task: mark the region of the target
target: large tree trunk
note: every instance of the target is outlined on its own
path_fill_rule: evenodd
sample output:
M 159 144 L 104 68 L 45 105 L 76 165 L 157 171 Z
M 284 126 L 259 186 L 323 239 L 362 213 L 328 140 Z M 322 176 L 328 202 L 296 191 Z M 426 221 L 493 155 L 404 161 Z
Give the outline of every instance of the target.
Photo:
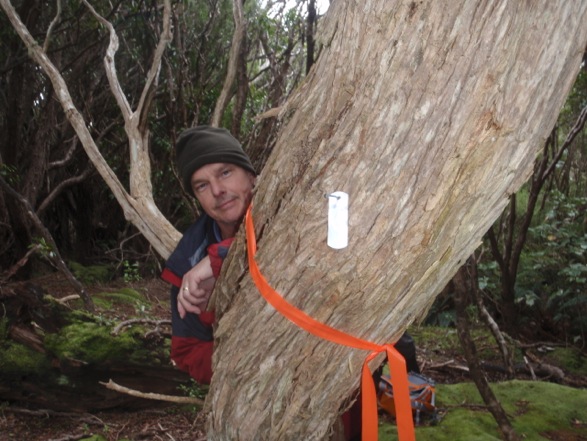
M 379 343 L 396 340 L 405 328 L 427 310 L 434 298 L 481 241 L 482 236 L 507 204 L 508 198 L 530 175 L 535 155 L 547 137 L 577 73 L 587 38 L 587 2 L 469 1 L 445 2 L 377 1 L 334 1 L 326 17 L 325 49 L 302 87 L 282 111 L 283 127 L 273 153 L 263 170 L 253 203 L 258 243 L 257 263 L 271 285 L 289 301 L 318 320 L 363 339 Z M 208 439 L 271 440 L 325 439 L 336 416 L 358 385 L 360 368 L 366 353 L 325 342 L 300 330 L 264 302 L 245 270 L 243 233 L 239 233 L 216 293 L 216 308 L 221 318 L 217 326 L 213 381 L 208 398 L 211 409 Z M 335 251 L 326 245 L 327 203 L 324 194 L 339 190 L 350 194 L 349 247 Z

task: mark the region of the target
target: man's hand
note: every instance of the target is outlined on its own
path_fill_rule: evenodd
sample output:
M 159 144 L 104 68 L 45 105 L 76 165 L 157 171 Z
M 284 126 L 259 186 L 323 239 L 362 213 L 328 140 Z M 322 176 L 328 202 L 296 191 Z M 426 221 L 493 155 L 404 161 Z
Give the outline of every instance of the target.
M 181 318 L 184 318 L 187 312 L 200 313 L 205 309 L 215 284 L 216 279 L 213 276 L 212 268 L 210 263 L 210 259 L 208 256 L 203 259 L 189 271 L 184 275 L 177 299 L 178 310 Z

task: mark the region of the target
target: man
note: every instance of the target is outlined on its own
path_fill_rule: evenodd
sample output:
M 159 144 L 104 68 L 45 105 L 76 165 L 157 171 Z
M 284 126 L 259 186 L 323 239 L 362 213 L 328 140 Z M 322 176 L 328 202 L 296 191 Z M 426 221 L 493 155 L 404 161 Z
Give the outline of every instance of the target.
M 239 227 L 252 197 L 252 193 L 256 179 L 256 171 L 239 143 L 227 130 L 205 126 L 199 126 L 184 131 L 178 139 L 176 146 L 176 159 L 179 172 L 185 190 L 196 197 L 204 213 L 195 223 L 190 226 L 167 261 L 161 277 L 172 284 L 171 297 L 172 327 L 171 358 L 181 370 L 188 372 L 198 383 L 210 384 L 212 374 L 211 363 L 213 344 L 212 325 L 214 321 L 214 313 L 205 310 L 216 279 L 219 275 L 222 262 Z

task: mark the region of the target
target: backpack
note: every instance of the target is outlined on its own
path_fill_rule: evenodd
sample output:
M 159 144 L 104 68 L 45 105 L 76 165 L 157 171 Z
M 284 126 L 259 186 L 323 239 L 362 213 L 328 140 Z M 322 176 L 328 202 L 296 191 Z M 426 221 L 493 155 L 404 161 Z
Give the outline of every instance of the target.
M 435 381 L 415 372 L 408 372 L 408 379 L 411 405 L 416 425 L 420 423 L 422 413 L 435 419 L 436 415 L 435 398 Z M 392 382 L 389 375 L 381 375 L 379 379 L 377 395 L 379 407 L 395 418 L 395 407 Z

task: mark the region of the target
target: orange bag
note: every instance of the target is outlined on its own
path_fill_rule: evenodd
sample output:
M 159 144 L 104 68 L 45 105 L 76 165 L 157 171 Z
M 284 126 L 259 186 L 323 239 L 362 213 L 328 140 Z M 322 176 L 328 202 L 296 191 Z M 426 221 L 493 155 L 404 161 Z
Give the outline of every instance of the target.
M 412 410 L 416 424 L 419 424 L 422 412 L 430 416 L 435 417 L 436 412 L 435 401 L 435 381 L 414 372 L 409 372 L 408 377 L 410 399 Z M 381 375 L 378 386 L 378 403 L 379 407 L 392 416 L 396 416 L 394 396 L 393 393 L 393 386 L 389 375 Z

